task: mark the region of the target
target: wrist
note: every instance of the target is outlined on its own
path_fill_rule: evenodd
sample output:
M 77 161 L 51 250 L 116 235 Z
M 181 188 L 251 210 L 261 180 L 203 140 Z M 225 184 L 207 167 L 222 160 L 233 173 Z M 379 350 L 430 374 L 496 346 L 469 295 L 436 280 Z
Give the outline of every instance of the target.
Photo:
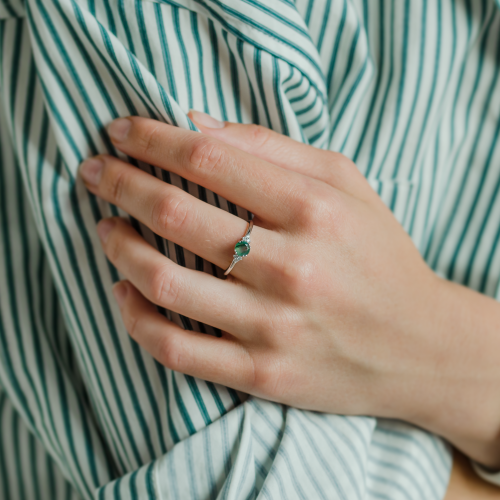
M 409 421 L 443 437 L 468 456 L 478 462 L 492 468 L 500 468 L 500 304 L 490 298 L 457 284 L 437 278 L 434 302 L 428 316 L 432 321 L 427 323 L 428 331 L 420 334 L 431 340 L 433 345 L 424 364 L 428 375 L 421 379 L 428 384 L 416 384 L 414 401 L 410 408 Z

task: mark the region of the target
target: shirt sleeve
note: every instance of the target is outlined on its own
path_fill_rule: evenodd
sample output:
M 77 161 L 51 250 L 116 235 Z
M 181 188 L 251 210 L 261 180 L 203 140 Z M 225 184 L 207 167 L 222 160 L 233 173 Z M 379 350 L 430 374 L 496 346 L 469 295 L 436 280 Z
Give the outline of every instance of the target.
M 483 479 L 488 482 L 495 485 L 500 486 L 500 471 L 492 471 L 477 463 L 478 462 L 471 461 L 472 466 L 474 471 Z

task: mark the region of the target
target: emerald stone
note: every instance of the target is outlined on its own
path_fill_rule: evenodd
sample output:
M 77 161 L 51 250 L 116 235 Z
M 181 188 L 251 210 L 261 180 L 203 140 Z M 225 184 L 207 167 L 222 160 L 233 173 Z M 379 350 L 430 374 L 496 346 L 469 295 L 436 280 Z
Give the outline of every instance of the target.
M 239 241 L 235 246 L 235 254 L 239 256 L 240 257 L 244 257 L 249 254 L 250 250 L 250 244 L 244 241 Z

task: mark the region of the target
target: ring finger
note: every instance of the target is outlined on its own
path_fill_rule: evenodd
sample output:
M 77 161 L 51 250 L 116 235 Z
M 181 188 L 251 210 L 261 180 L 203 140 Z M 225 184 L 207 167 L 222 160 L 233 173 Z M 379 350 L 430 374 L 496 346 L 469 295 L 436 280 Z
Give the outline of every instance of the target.
M 251 316 L 251 311 L 259 311 L 253 294 L 249 293 L 245 287 L 233 281 L 221 280 L 208 274 L 185 268 L 174 263 L 151 246 L 125 221 L 119 218 L 112 218 L 101 221 L 98 226 L 98 232 L 106 254 L 109 259 L 116 267 L 146 298 L 155 304 L 209 325 L 239 336 L 250 330 L 256 319 Z

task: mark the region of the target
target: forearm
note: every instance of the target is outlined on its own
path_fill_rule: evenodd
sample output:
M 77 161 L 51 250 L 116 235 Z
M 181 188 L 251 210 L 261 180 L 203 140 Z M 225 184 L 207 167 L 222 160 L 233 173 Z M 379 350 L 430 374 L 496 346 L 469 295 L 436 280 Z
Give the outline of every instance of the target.
M 433 305 L 433 313 L 429 316 L 434 324 L 435 350 L 427 367 L 429 372 L 427 378 L 428 384 L 415 388 L 422 397 L 413 398 L 415 404 L 410 410 L 410 421 L 442 436 L 472 459 L 491 467 L 500 467 L 500 304 L 492 299 L 460 285 L 439 279 L 438 290 Z

